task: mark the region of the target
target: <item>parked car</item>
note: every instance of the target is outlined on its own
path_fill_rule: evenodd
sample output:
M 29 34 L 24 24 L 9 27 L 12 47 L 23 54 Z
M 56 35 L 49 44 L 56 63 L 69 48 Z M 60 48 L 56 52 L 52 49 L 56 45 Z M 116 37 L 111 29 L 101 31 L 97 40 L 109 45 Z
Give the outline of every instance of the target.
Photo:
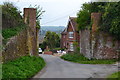
M 62 51 L 62 54 L 66 54 L 66 51 Z
M 42 49 L 40 47 L 38 51 L 39 51 L 39 54 L 42 54 Z
M 63 52 L 60 50 L 58 50 L 57 53 L 60 54 Z

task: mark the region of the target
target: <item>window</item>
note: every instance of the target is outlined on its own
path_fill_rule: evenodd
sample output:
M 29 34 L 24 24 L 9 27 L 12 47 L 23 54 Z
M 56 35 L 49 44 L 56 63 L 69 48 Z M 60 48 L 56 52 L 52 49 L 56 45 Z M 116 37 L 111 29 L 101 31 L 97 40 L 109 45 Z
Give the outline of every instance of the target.
M 65 35 L 62 37 L 65 38 Z
M 73 38 L 73 32 L 69 32 L 69 38 Z
M 70 43 L 70 51 L 74 51 L 73 43 Z
M 64 41 L 64 45 L 65 47 L 65 43 Z

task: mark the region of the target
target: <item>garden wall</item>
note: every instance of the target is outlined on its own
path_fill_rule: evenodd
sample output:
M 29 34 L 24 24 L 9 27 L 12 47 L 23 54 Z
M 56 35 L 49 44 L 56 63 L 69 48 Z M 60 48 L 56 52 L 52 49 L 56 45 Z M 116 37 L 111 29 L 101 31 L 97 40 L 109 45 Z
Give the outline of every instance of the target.
M 97 58 L 98 59 L 109 59 L 118 58 L 120 47 L 120 42 L 116 40 L 114 40 L 114 38 L 109 35 L 109 34 L 101 32 L 98 33 L 100 34 L 96 34 L 92 39 L 92 51 L 93 57 Z
M 91 56 L 91 50 L 90 45 L 91 47 L 90 42 L 90 30 L 86 30 L 88 29 L 84 30 L 81 30 L 80 33 L 80 38 L 81 36 L 80 41 L 80 51 L 82 54 L 83 52 L 85 56 L 89 58 L 91 58 L 92 54 Z
M 3 51 L 2 50 L 3 62 L 7 61 L 12 60 L 21 56 L 23 56 L 28 55 L 27 48 L 26 44 L 27 46 L 27 40 L 26 42 L 27 38 L 27 31 L 25 30 L 21 32 L 18 34 L 18 35 L 11 38 L 10 39 L 7 43 Z
M 109 59 L 118 58 L 119 53 L 120 54 L 119 50 L 120 52 L 120 41 L 116 40 L 115 39 L 115 38 L 110 35 L 99 30 L 100 26 L 99 25 L 101 18 L 101 14 L 99 13 L 92 13 L 91 16 L 91 18 L 93 22 L 92 26 L 92 30 L 87 30 L 89 29 L 83 30 L 81 30 L 80 33 L 80 53 L 81 53 L 87 57 L 89 58 L 104 59 Z
M 27 25 L 28 23 L 28 27 L 24 30 L 22 31 L 17 35 L 11 38 L 10 39 L 7 43 L 3 51 L 2 50 L 2 54 L 3 62 L 4 62 L 15 59 L 21 56 L 30 55 L 37 55 L 35 56 L 39 55 L 37 53 L 37 35 L 38 31 L 37 33 L 38 30 L 36 30 L 36 9 L 32 8 L 25 8 L 24 11 L 24 20 Z

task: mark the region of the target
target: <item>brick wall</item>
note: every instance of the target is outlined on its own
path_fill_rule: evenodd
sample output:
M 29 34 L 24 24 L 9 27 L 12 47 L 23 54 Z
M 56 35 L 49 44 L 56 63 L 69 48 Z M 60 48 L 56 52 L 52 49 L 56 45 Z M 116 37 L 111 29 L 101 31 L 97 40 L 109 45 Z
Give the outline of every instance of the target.
M 67 43 L 66 38 L 67 38 L 66 34 L 62 34 L 61 38 L 60 43 L 61 48 L 66 48 L 67 47 Z
M 74 42 L 78 42 L 79 44 L 79 37 L 80 37 L 78 32 L 77 32 L 75 28 L 78 26 L 71 24 L 73 23 L 69 21 L 67 27 L 62 33 L 61 36 L 62 34 L 61 39 L 61 48 L 67 48 L 67 51 L 71 51 L 68 49 L 70 49 L 70 45 L 71 43 L 74 44 Z M 69 32 L 73 32 L 73 38 L 69 38 Z M 75 51 L 75 47 L 74 45 L 74 49 Z M 65 36 L 65 37 L 64 38 L 64 36 Z

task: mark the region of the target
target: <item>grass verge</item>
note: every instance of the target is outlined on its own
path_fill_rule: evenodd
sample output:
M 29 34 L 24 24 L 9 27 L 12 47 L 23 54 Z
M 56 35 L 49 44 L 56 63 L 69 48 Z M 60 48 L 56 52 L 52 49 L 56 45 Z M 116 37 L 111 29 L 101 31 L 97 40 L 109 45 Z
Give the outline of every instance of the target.
M 5 79 L 11 79 L 15 78 L 20 79 L 18 78 L 25 79 L 33 77 L 37 72 L 39 72 L 45 65 L 45 60 L 44 62 L 43 58 L 34 56 L 25 56 L 18 58 L 18 59 L 11 61 L 8 62 L 3 64 L 2 67 L 2 78 Z
M 107 80 L 113 80 L 114 78 L 118 78 L 115 80 L 120 80 L 120 71 L 114 73 L 110 75 L 109 75 Z
M 83 54 L 77 54 L 73 53 L 75 54 L 69 53 L 67 54 L 66 54 L 60 57 L 62 58 L 62 59 L 73 62 L 85 64 L 112 64 L 116 62 L 117 60 L 116 59 L 108 60 L 102 60 L 92 59 L 90 60 L 82 55 Z

